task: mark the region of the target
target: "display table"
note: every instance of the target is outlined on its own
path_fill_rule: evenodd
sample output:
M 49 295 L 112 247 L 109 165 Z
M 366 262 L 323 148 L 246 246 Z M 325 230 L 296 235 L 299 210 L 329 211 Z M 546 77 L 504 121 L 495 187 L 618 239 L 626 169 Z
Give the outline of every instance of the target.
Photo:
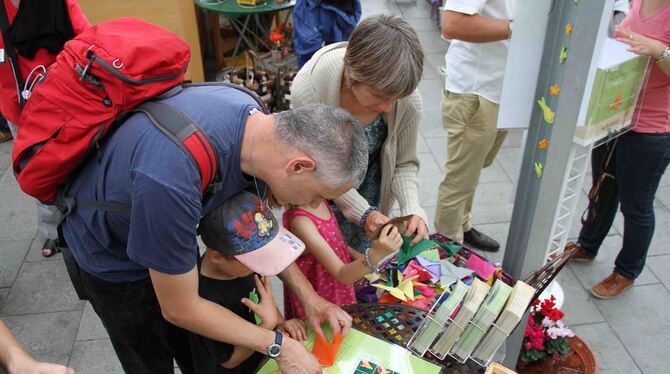
M 194 0 L 197 6 L 210 14 L 210 20 L 213 31 L 213 43 L 217 61 L 220 67 L 223 67 L 223 52 L 221 47 L 223 40 L 219 31 L 220 27 L 218 15 L 222 15 L 229 19 L 232 25 L 238 34 L 238 39 L 233 52 L 233 56 L 237 56 L 243 43 L 250 49 L 257 50 L 257 45 L 260 44 L 269 49 L 267 42 L 270 30 L 262 23 L 259 16 L 265 14 L 275 13 L 286 10 L 291 11 L 295 4 L 295 0 L 288 0 L 283 3 L 278 3 L 274 0 L 267 0 L 264 4 L 256 6 L 246 6 L 240 5 L 234 0 Z M 287 13 L 284 23 L 288 17 Z

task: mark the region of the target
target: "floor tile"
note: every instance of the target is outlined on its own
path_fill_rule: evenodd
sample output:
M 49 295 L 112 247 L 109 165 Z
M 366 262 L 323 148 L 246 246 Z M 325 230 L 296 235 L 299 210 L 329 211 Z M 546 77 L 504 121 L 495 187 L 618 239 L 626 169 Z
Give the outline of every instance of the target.
M 436 29 L 434 33 L 419 33 L 419 39 L 424 52 L 447 54 L 446 53 L 449 46 L 449 42 L 441 37 L 440 33 Z
M 660 206 L 655 206 L 655 219 L 656 219 L 654 235 L 649 250 L 648 255 L 670 254 L 670 235 L 670 211 L 664 207 L 659 205 Z M 614 221 L 614 225 L 620 233 L 624 233 L 624 221 L 623 218 Z
M 280 311 L 284 312 L 284 297 L 283 282 L 277 277 L 272 277 L 271 282 L 271 286 L 275 302 Z
M 667 314 L 670 309 L 670 294 L 667 289 L 660 284 L 634 287 L 618 297 L 610 300 L 597 300 L 596 304 L 639 368 L 645 373 L 667 373 L 668 365 L 666 356 L 670 350 L 670 341 L 667 336 L 670 329 L 670 319 Z
M 521 154 L 521 148 L 502 148 L 498 153 L 496 158 L 512 181 L 518 180 L 518 163 L 520 162 Z
M 77 341 L 108 339 L 109 337 L 100 319 L 95 312 L 89 302 L 86 302 L 79 327 L 78 333 L 76 337 Z
M 592 324 L 577 326 L 572 326 L 571 329 L 589 345 L 594 352 L 598 361 L 599 367 L 599 372 L 603 374 L 630 374 L 641 373 L 639 369 L 620 341 L 607 323 Z
M 476 189 L 472 212 L 472 222 L 476 225 L 488 223 L 494 223 L 509 222 L 512 214 L 513 203 L 510 199 L 512 191 L 512 182 L 501 183 L 494 183 L 480 184 Z
M 614 266 L 614 262 L 621 248 L 622 242 L 621 236 L 617 235 L 612 235 L 605 238 L 597 257 L 591 263 L 585 263 L 571 262 L 569 265 L 579 279 L 584 288 L 589 290 L 606 277 L 612 273 Z M 658 283 L 659 281 L 650 270 L 646 267 L 635 282 L 636 286 Z
M 646 265 L 661 282 L 666 288 L 670 290 L 670 255 L 661 255 L 655 256 L 647 257 Z
M 38 314 L 17 316 L 4 316 L 3 320 L 27 350 L 36 360 L 63 364 L 67 364 L 68 360 L 78 327 L 81 315 L 81 311 L 73 311 L 69 312 L 45 313 Z
M 666 187 L 661 187 L 657 190 L 656 197 L 666 209 L 670 209 L 670 186 L 664 186 Z
M 442 89 L 442 84 L 439 79 L 433 79 L 431 80 L 424 80 L 420 82 L 418 87 L 422 97 L 423 111 L 424 116 L 427 111 L 441 111 Z M 438 117 L 439 121 L 439 125 L 441 126 L 441 115 Z
M 24 263 L 24 264 L 2 310 L 3 314 L 23 314 L 75 310 L 81 311 L 85 304 L 79 300 L 72 286 L 63 261 L 50 261 L 45 262 Z
M 404 18 L 411 19 L 407 22 L 413 22 L 415 18 L 429 18 L 431 14 L 431 5 L 428 1 L 412 0 L 389 0 L 389 2 L 394 2 L 401 11 Z
M 424 209 L 429 206 L 434 206 L 436 203 L 437 190 L 442 179 L 442 173 L 436 161 L 430 153 L 418 154 L 421 162 L 421 166 L 418 174 L 419 196 L 419 200 L 421 205 Z
M 7 142 L 0 144 L 0 175 L 3 175 L 9 166 L 11 162 L 11 146 L 12 142 Z
M 445 66 L 445 52 L 426 52 L 424 53 L 425 59 L 425 63 L 429 64 L 436 69 Z
M 419 35 L 426 33 L 431 33 L 439 35 L 440 31 L 439 27 L 436 20 L 431 18 L 415 18 L 407 19 L 410 17 L 406 17 L 407 20 Z M 442 53 L 442 57 L 444 57 L 444 53 Z M 403 10 L 401 7 L 401 11 Z
M 362 14 L 361 19 L 363 19 L 374 15 L 381 14 L 401 16 L 400 10 L 393 1 L 381 0 L 366 0 L 361 2 L 361 6 Z
M 3 222 L 3 228 L 0 232 L 0 241 L 29 239 L 33 237 L 37 229 L 36 220 L 37 215 L 36 210 L 36 204 L 34 199 L 26 195 L 20 190 L 16 181 L 11 171 L 7 171 L 0 182 L 0 222 Z
M 523 131 L 521 130 L 508 130 L 508 133 L 506 137 L 502 146 L 504 148 L 518 148 L 525 145 L 521 144 L 521 143 L 523 136 Z
M 0 288 L 0 310 L 1 310 L 10 291 L 10 288 Z
M 561 286 L 565 296 L 565 300 L 561 309 L 565 314 L 565 320 L 569 326 L 601 322 L 605 321 L 602 315 L 595 305 L 594 298 L 587 292 L 579 281 L 570 267 L 564 267 L 556 278 Z
M 0 262 L 0 287 L 11 287 L 14 282 L 24 260 L 27 252 L 30 241 L 28 240 L 22 240 L 18 241 L 0 241 L 0 255 L 2 259 Z
M 426 153 L 431 153 L 431 150 L 428 144 L 423 136 L 419 133 L 417 137 L 417 154 Z
M 511 183 L 512 181 L 498 160 L 494 160 L 493 164 L 486 168 L 482 169 L 479 182 L 480 184 L 484 184 L 502 182 L 507 182 Z
M 419 129 L 420 133 L 424 136 L 425 139 L 438 138 L 446 138 L 446 132 L 442 126 L 442 119 L 441 112 L 439 106 L 434 110 L 428 109 L 424 101 L 424 109 L 421 118 Z M 422 97 L 426 98 L 425 97 L 426 94 L 422 93 Z M 424 82 L 420 83 L 423 84 Z
M 435 159 L 439 166 L 441 171 L 444 172 L 444 164 L 447 158 L 447 140 L 446 136 L 438 137 L 425 137 L 425 141 L 430 151 L 434 156 Z
M 75 370 L 77 374 L 97 374 L 99 373 L 112 374 L 116 373 L 121 374 L 124 372 L 112 346 L 111 342 L 106 339 L 81 342 L 75 342 L 69 364 Z

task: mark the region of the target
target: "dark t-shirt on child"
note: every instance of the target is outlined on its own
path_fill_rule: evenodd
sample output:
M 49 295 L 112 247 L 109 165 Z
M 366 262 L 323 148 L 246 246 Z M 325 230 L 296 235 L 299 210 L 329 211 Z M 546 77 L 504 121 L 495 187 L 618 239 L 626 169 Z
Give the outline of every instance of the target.
M 213 340 L 190 332 L 189 335 L 195 372 L 199 374 L 221 373 L 232 374 L 245 374 L 254 373 L 263 357 L 260 353 L 256 352 L 234 369 L 227 369 L 220 365 L 229 360 L 234 350 L 233 345 Z M 255 324 L 254 314 L 240 301 L 244 297 L 248 298 L 250 293 L 255 287 L 253 275 L 231 280 L 219 280 L 199 275 L 199 294 L 203 298 L 223 306 L 232 312 L 250 322 Z

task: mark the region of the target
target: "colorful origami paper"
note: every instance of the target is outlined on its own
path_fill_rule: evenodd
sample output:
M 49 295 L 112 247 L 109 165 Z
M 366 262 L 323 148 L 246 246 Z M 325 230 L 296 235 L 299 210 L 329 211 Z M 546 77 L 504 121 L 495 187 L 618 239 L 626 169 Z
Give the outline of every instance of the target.
M 562 64 L 567 60 L 568 56 L 568 48 L 565 46 L 563 46 L 560 53 L 559 58 L 559 63 Z
M 565 31 L 566 35 L 570 36 L 572 34 L 573 28 L 572 24 L 571 23 L 567 23 L 565 26 Z
M 255 288 L 249 293 L 249 300 L 254 303 L 257 304 L 261 301 L 258 294 Z M 258 326 L 262 323 L 262 320 L 258 314 L 254 313 L 255 321 Z
M 397 264 L 403 264 L 414 258 L 421 253 L 438 245 L 438 243 L 430 240 L 424 239 L 415 245 L 411 247 L 411 238 L 403 236 L 403 244 L 398 254 L 397 259 Z
M 423 282 L 431 280 L 433 277 L 431 273 L 418 263 L 416 259 L 420 258 L 419 256 L 415 259 L 410 261 L 407 266 L 403 271 L 403 275 L 405 278 L 410 277 L 415 277 L 418 282 Z
M 541 150 L 547 150 L 550 144 L 550 141 L 546 139 L 543 139 L 538 142 L 538 148 Z
M 467 268 L 459 267 L 445 259 L 440 262 L 441 272 L 440 284 L 442 288 L 448 288 L 452 284 L 456 282 L 473 274 L 473 270 Z
M 547 103 L 545 97 L 541 97 L 537 102 L 543 111 L 543 117 L 545 121 L 549 124 L 553 124 L 555 119 L 555 113 Z
M 459 243 L 452 240 L 447 243 L 440 243 L 441 248 L 443 248 L 446 252 L 448 256 L 452 256 L 459 252 L 462 247 Z
M 534 167 L 537 177 L 537 178 L 541 178 L 543 174 L 543 167 L 542 163 L 538 162 L 536 162 L 534 163 Z
M 492 264 L 475 255 L 471 255 L 468 260 L 466 266 L 470 269 L 475 271 L 481 278 L 485 280 L 489 280 L 494 274 L 497 268 Z
M 437 283 L 440 279 L 441 273 L 440 264 L 439 260 L 435 262 L 430 261 L 420 256 L 416 257 L 416 261 L 428 271 L 431 275 L 431 283 Z
M 550 86 L 549 91 L 551 96 L 558 96 L 560 93 L 560 86 L 559 86 L 556 84 Z
M 438 262 L 440 261 L 440 257 L 439 250 L 436 248 L 431 248 L 433 249 L 426 250 L 422 252 L 417 257 L 421 257 L 432 262 Z
M 414 280 L 416 276 L 405 278 L 399 270 L 398 272 L 398 280 L 399 282 L 397 286 L 390 286 L 378 283 L 373 285 L 373 286 L 387 291 L 393 296 L 403 301 L 414 300 Z

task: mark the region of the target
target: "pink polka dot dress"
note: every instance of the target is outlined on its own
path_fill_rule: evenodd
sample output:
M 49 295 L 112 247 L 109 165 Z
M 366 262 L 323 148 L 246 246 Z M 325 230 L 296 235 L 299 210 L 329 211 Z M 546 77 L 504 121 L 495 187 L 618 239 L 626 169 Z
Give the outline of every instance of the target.
M 319 295 L 330 302 L 341 306 L 356 303 L 355 294 L 353 285 L 345 285 L 334 278 L 312 255 L 308 255 L 298 258 L 295 262 Z M 346 264 L 351 263 L 351 258 L 347 248 L 347 244 L 342 235 L 332 208 L 327 204 L 331 218 L 325 220 L 301 208 L 294 208 L 283 213 L 283 223 L 286 228 L 290 227 L 291 220 L 295 217 L 302 216 L 311 220 L 317 228 L 322 237 L 326 240 L 338 257 Z M 286 320 L 293 318 L 305 319 L 305 313 L 297 297 L 284 285 L 284 293 L 285 315 Z

